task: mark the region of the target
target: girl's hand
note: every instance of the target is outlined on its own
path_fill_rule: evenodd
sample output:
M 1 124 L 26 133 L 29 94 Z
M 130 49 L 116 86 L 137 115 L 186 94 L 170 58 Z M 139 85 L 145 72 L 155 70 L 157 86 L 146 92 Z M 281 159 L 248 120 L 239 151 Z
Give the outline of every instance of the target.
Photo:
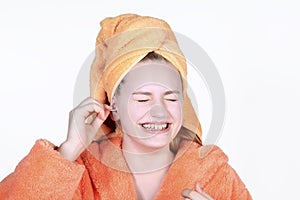
M 111 110 L 111 106 L 105 105 L 90 97 L 88 97 L 69 113 L 69 125 L 67 138 L 65 142 L 60 146 L 58 151 L 60 152 L 62 156 L 71 161 L 74 161 L 93 140 L 99 128 L 108 116 Z
M 184 199 L 191 200 L 213 200 L 213 198 L 211 197 L 202 190 L 200 185 L 197 181 L 196 183 L 195 190 L 186 189 L 181 192 L 183 193 L 181 193 Z

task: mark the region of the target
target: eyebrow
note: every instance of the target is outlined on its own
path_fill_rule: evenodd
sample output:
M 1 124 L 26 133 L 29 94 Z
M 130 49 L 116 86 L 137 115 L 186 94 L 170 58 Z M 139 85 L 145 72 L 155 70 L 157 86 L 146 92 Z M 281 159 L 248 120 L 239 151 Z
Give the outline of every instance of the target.
M 153 94 L 149 93 L 151 92 L 135 92 L 131 94 L 136 95 L 148 95 L 148 96 Z
M 150 96 L 153 94 L 150 92 L 135 92 L 131 95 L 146 95 Z M 173 94 L 176 93 L 174 94 L 179 94 L 181 93 L 177 90 L 173 90 L 171 91 L 167 91 L 163 94 L 166 95 Z
M 166 95 L 173 94 L 176 93 L 174 94 L 179 94 L 181 93 L 177 90 L 172 90 L 174 91 L 166 91 L 164 94 Z

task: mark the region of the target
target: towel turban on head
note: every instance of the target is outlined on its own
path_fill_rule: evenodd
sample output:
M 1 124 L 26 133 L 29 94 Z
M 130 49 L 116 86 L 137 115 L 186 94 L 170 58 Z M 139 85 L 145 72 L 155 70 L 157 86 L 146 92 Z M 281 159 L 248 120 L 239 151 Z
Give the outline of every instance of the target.
M 124 14 L 116 17 L 108 18 L 104 19 L 101 23 L 101 29 L 97 37 L 96 41 L 95 58 L 91 67 L 90 74 L 90 95 L 100 102 L 106 104 L 111 101 L 114 92 L 120 82 L 131 68 L 145 57 L 149 52 L 154 52 L 160 55 L 170 62 L 178 71 L 182 77 L 184 89 L 187 87 L 187 69 L 186 60 L 179 47 L 175 36 L 169 25 L 163 20 L 147 16 L 141 16 L 134 14 Z M 183 102 L 183 126 L 196 134 L 201 138 L 201 126 L 187 94 L 185 94 Z M 115 127 L 108 119 L 101 127 L 102 131 L 106 134 L 113 131 Z

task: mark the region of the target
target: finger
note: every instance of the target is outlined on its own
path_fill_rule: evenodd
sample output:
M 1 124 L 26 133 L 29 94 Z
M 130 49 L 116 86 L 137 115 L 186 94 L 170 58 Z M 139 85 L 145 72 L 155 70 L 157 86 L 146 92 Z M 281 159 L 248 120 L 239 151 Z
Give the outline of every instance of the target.
M 70 112 L 70 115 L 74 114 L 76 111 L 77 115 L 79 113 L 82 117 L 89 118 L 87 121 L 87 123 L 91 123 L 95 118 L 95 115 L 92 115 L 90 118 L 89 115 L 90 115 L 94 112 L 96 112 L 98 113 L 102 111 L 99 109 L 103 109 L 103 104 L 98 101 L 95 99 L 91 97 L 88 97 L 85 99 L 76 107 Z M 111 111 L 112 109 L 112 107 L 108 105 L 104 105 L 104 106 L 106 109 Z M 94 108 L 88 105 L 93 105 L 95 106 Z M 106 116 L 102 114 L 102 117 L 104 117 Z M 98 104 L 99 107 L 97 107 Z
M 96 108 L 95 107 L 95 112 L 94 112 L 87 117 L 86 116 L 85 122 L 86 124 L 90 124 L 96 128 L 100 127 L 100 126 L 103 122 L 104 121 L 105 121 L 110 113 L 110 112 L 112 108 L 111 106 L 105 105 L 104 104 L 104 109 L 101 108 L 99 111 L 100 112 L 96 112 L 99 110 Z
M 105 104 L 104 105 L 104 106 L 106 109 L 111 111 L 113 108 L 112 106 Z
M 94 112 L 87 117 L 86 116 L 85 123 L 86 124 L 90 124 L 95 127 L 99 127 L 103 122 L 104 121 L 105 121 L 108 116 L 110 112 L 109 110 L 101 110 L 99 113 L 95 112 Z
M 199 182 L 196 182 L 196 186 L 195 187 L 197 192 L 198 192 L 208 199 L 210 200 L 213 199 L 213 198 L 209 196 L 209 195 L 204 192 Z
M 93 113 L 87 117 L 86 116 L 85 123 L 86 124 L 92 124 L 95 120 L 96 117 L 97 119 L 97 113 L 95 112 Z
M 202 193 L 203 191 L 199 182 L 196 182 L 196 184 L 195 188 L 197 192 Z
M 75 112 L 77 116 L 78 115 L 82 117 L 86 118 L 90 115 L 95 112 L 98 114 L 100 113 L 102 116 L 102 117 L 106 116 L 104 114 L 104 110 L 106 109 L 103 104 L 101 104 L 92 102 L 87 104 L 86 104 L 76 108 L 74 114 Z
M 103 106 L 103 110 L 102 108 L 98 114 L 98 117 L 99 119 L 104 121 L 108 116 L 109 115 L 111 110 L 112 110 L 112 107 L 108 105 L 104 104 Z
M 193 199 L 194 197 L 195 199 L 197 195 L 194 193 L 198 193 L 193 190 L 187 189 L 184 190 L 183 190 L 181 194 L 182 194 L 183 197 Z
M 186 189 L 182 191 L 182 196 L 186 198 L 188 198 L 194 200 L 211 200 L 202 194 L 204 193 L 200 193 L 194 190 L 193 190 Z
M 92 125 L 95 129 L 98 129 L 102 124 L 104 120 L 98 119 L 100 118 L 96 116 L 93 121 L 90 121 L 92 122 L 88 124 Z
M 211 196 L 204 192 L 200 193 L 205 197 L 205 199 L 209 200 L 213 200 L 213 198 Z
M 102 112 L 98 114 L 94 119 L 94 121 L 92 121 L 92 126 L 95 126 L 93 127 L 98 128 L 102 125 L 103 121 L 105 121 L 110 113 L 110 110 L 105 109 L 104 111 L 100 111 Z
M 103 108 L 104 110 L 103 105 L 97 105 L 93 103 L 80 107 L 82 108 L 77 108 L 73 111 L 69 114 L 71 114 L 73 119 L 78 123 L 84 122 L 86 124 L 91 124 L 97 116 L 101 111 L 101 109 L 104 113 Z M 103 113 L 102 115 L 104 115 Z

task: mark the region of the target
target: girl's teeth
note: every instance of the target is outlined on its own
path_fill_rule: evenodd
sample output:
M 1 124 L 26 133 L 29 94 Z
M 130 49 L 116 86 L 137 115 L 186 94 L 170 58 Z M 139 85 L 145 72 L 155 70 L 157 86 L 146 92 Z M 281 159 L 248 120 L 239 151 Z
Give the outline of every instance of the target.
M 161 130 L 166 129 L 167 125 L 168 124 L 144 124 L 142 125 L 145 129 L 152 130 Z

